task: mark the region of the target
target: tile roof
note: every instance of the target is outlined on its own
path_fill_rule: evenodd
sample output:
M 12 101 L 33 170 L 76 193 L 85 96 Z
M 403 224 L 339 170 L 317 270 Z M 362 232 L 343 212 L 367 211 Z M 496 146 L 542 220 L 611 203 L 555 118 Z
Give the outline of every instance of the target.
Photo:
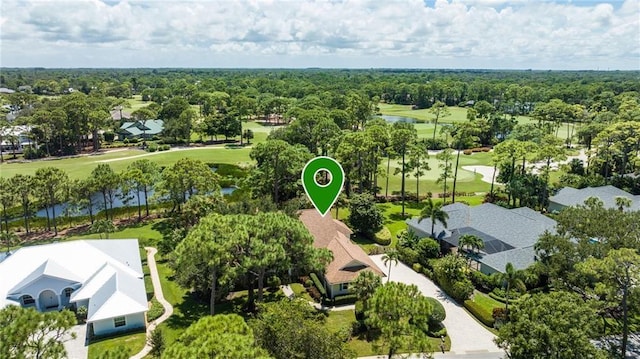
M 631 207 L 626 210 L 635 211 L 640 210 L 640 195 L 635 196 L 623 190 L 610 185 L 595 187 L 588 187 L 580 189 L 569 187 L 565 187 L 559 191 L 556 195 L 550 197 L 549 201 L 567 207 L 579 205 L 583 204 L 590 197 L 595 197 L 600 199 L 604 204 L 604 208 L 617 208 L 615 201 L 615 197 L 625 197 L 631 199 L 632 203 Z
M 533 252 L 520 250 L 534 245 L 540 236 L 547 230 L 553 232 L 557 222 L 527 207 L 512 209 L 508 209 L 488 203 L 473 207 L 459 203 L 442 207 L 450 215 L 447 221 L 448 227 L 444 228 L 440 222 L 436 222 L 434 229 L 437 237 L 457 247 L 459 237 L 465 234 L 473 234 L 483 239 L 486 248 L 480 261 L 484 263 L 485 258 L 497 265 L 498 258 L 505 258 L 516 266 L 516 262 L 520 263 L 518 268 L 525 268 L 534 262 Z M 418 223 L 417 217 L 407 220 L 408 225 L 419 235 L 429 236 L 431 232 L 431 220 L 427 218 Z M 504 266 L 502 266 L 496 270 L 504 270 Z
M 372 271 L 384 277 L 384 274 L 358 245 L 351 242 L 349 237 L 352 232 L 345 224 L 337 220 L 333 219 L 330 215 L 323 217 L 314 209 L 308 209 L 300 212 L 299 218 L 314 237 L 314 247 L 319 248 L 328 248 L 333 254 L 333 260 L 327 267 L 325 271 L 325 277 L 330 285 L 331 284 L 350 282 L 356 278 L 361 271 Z
M 137 136 L 143 134 L 149 135 L 153 135 L 161 133 L 164 129 L 164 120 L 147 120 L 145 121 L 124 122 L 120 128 L 120 132 L 126 133 L 133 136 Z

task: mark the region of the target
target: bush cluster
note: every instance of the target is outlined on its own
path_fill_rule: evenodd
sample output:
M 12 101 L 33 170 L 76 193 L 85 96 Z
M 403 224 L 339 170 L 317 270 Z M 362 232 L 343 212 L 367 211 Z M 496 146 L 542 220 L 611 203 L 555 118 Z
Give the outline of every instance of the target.
M 391 233 L 389 229 L 385 226 L 379 231 L 374 235 L 374 240 L 377 244 L 385 246 L 389 245 L 391 242 Z
M 309 275 L 318 291 L 322 296 L 322 297 L 326 297 L 327 294 L 322 282 L 315 273 L 312 273 Z

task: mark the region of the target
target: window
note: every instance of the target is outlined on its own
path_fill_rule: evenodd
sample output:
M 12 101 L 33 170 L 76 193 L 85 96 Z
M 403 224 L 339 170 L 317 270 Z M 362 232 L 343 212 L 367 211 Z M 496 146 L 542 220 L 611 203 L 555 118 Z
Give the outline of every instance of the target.
M 117 327 L 121 327 L 126 325 L 126 321 L 124 316 L 122 317 L 115 317 L 114 320 L 114 325 L 117 329 Z
M 348 288 L 349 283 L 341 283 L 340 286 L 340 290 L 343 291 L 347 290 Z
M 70 298 L 71 294 L 72 294 L 73 290 L 72 288 L 65 288 L 64 290 L 64 294 L 66 298 Z
M 35 299 L 29 295 L 24 295 L 22 298 L 22 304 L 25 306 L 30 305 L 34 305 L 35 303 Z

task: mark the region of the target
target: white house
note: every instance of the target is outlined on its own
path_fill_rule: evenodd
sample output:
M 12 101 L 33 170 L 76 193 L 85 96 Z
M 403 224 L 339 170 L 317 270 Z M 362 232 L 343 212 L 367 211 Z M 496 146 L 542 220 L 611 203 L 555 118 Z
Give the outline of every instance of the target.
M 24 307 L 34 307 L 40 311 L 46 311 L 85 306 L 87 311 L 88 332 L 98 336 L 146 326 L 145 316 L 148 306 L 138 243 L 136 239 L 126 240 L 80 240 L 21 248 L 0 262 L 0 308 L 10 305 L 20 305 Z

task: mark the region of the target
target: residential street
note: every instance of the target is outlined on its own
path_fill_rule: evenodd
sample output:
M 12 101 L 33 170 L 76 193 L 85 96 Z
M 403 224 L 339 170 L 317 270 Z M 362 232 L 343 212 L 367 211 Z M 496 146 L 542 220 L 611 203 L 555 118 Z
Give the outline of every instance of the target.
M 494 335 L 486 329 L 480 324 L 458 304 L 442 291 L 431 281 L 424 276 L 415 272 L 410 268 L 401 262 L 393 265 L 391 272 L 391 280 L 408 284 L 413 284 L 417 285 L 424 295 L 438 299 L 444 306 L 446 313 L 446 318 L 443 322 L 451 339 L 451 351 L 446 355 L 441 358 L 458 358 L 460 354 L 466 354 L 464 358 L 501 358 L 504 352 L 499 349 L 493 341 Z M 388 273 L 388 267 L 384 265 L 380 255 L 374 255 L 369 257 L 386 273 Z M 452 354 L 458 354 L 455 356 L 449 356 Z M 385 277 L 382 281 L 386 281 Z

